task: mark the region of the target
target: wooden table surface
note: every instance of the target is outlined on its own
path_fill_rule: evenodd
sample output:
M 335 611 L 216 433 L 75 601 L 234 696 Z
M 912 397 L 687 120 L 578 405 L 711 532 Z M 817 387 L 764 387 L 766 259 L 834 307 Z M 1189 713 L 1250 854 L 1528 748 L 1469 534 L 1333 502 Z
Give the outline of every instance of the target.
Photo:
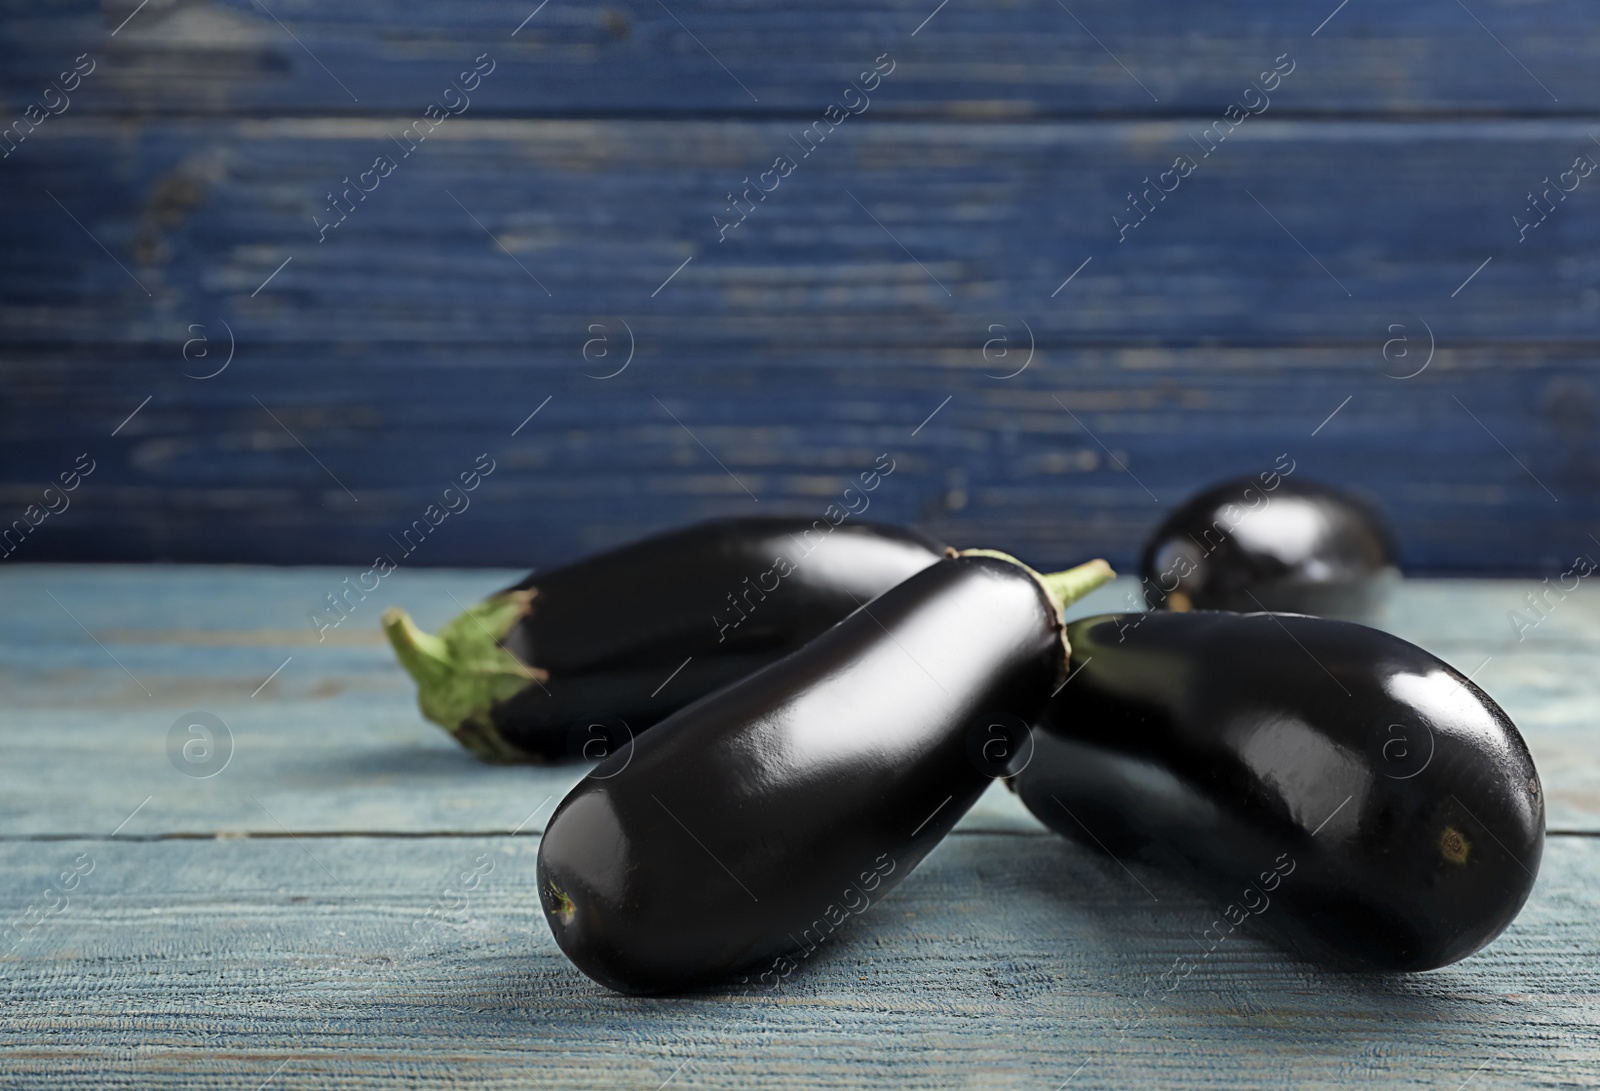
M 321 644 L 304 615 L 344 570 L 37 566 L 0 571 L 0 859 L 4 859 L 0 1085 L 246 1088 L 425 1086 L 616 1088 L 794 1086 L 1101 1088 L 1591 1087 L 1600 1081 L 1596 971 L 1600 954 L 1600 735 L 1594 727 L 1600 600 L 1583 588 L 1517 641 L 1506 619 L 1532 583 L 1408 581 L 1384 623 L 1476 677 L 1522 727 L 1545 780 L 1551 832 L 1538 885 L 1523 914 L 1495 944 L 1460 964 L 1421 976 L 1332 974 L 1238 933 L 1159 997 L 1147 982 L 1195 949 L 1212 912 L 1196 895 L 1147 868 L 1129 872 L 1046 832 L 997 786 L 898 891 L 777 989 L 739 983 L 679 999 L 632 999 L 607 994 L 564 961 L 536 909 L 534 862 L 543 821 L 582 768 L 484 767 L 423 720 L 375 625 L 380 606 L 398 600 L 431 627 L 514 575 L 505 571 L 401 571 Z M 226 765 L 207 778 L 207 755 L 168 741 L 200 711 L 227 725 Z M 1116 586 L 1081 603 L 1074 613 L 1115 608 Z

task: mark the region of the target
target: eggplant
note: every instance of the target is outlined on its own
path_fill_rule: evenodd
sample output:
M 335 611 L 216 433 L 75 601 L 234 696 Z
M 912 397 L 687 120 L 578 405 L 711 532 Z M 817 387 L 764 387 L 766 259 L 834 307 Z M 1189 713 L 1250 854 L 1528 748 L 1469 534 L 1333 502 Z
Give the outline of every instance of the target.
M 1281 455 L 1275 471 L 1221 483 L 1191 498 L 1159 526 L 1147 542 L 1141 555 L 1140 573 L 1145 604 L 1150 609 L 1215 609 L 1242 612 L 1274 611 L 1336 617 L 1358 621 L 1377 618 L 1398 575 L 1391 538 L 1380 517 L 1369 506 L 1344 492 L 1313 482 L 1289 478 L 1293 461 L 1285 469 Z
M 780 658 L 883 592 L 946 556 L 948 548 L 914 531 L 875 523 L 834 524 L 824 519 L 770 517 L 709 521 L 645 539 L 538 576 L 531 576 L 467 610 L 436 635 L 425 633 L 397 606 L 385 611 L 382 624 L 402 665 L 417 681 L 421 711 L 481 758 L 496 762 L 602 757 L 623 748 L 631 737 L 690 702 Z
M 537 871 L 541 905 L 557 943 L 581 971 L 611 990 L 635 995 L 682 991 L 765 965 L 762 982 L 781 979 L 846 922 L 902 881 L 965 813 L 991 780 L 1010 771 L 1027 739 L 1030 719 L 1065 673 L 1061 607 L 1112 576 L 1103 560 L 1045 577 L 1002 554 L 970 550 L 921 571 L 781 660 L 685 708 L 598 765 L 556 808 L 540 842 Z
M 1086 618 L 1067 626 L 1075 673 L 1038 718 L 1032 761 L 1010 782 L 1032 813 L 1049 827 L 1122 860 L 1137 859 L 1178 875 L 1227 908 L 1215 926 L 1218 939 L 1244 924 L 1312 959 L 1361 970 L 1424 971 L 1460 960 L 1488 943 L 1512 921 L 1533 888 L 1544 839 L 1544 798 L 1532 759 L 1514 723 L 1488 695 L 1439 658 L 1395 636 L 1351 622 L 1291 615 L 1154 612 Z

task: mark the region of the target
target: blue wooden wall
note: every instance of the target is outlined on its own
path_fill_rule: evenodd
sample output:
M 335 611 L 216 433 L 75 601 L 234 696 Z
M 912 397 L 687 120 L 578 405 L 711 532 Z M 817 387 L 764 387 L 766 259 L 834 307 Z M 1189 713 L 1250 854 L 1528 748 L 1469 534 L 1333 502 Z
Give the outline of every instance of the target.
M 1600 51 L 1600 7 L 1581 0 L 1238 0 L 1220 5 L 1161 0 L 874 0 L 803 6 L 688 0 L 316 4 L 313 0 L 0 1 L 0 452 L 0 525 L 65 503 L 13 546 L 5 563 L 67 559 L 369 563 L 480 459 L 493 468 L 407 563 L 544 565 L 700 516 L 821 510 L 883 452 L 895 462 L 868 515 L 916 523 L 954 543 L 1007 547 L 1042 565 L 1102 554 L 1126 565 L 1161 514 L 1208 481 L 1293 458 L 1297 474 L 1351 486 L 1388 513 L 1410 572 L 1543 573 L 1600 544 L 1600 382 L 1594 367 L 1600 294 Z M 77 489 L 43 493 L 64 472 Z

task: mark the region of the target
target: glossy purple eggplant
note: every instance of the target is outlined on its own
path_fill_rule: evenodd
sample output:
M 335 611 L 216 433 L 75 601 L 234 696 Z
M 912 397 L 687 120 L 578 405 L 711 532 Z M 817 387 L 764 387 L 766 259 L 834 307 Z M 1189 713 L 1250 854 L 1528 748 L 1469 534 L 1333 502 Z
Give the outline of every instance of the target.
M 1242 612 L 1278 611 L 1367 621 L 1377 616 L 1398 576 L 1391 539 L 1379 516 L 1366 504 L 1339 490 L 1288 476 L 1295 466 L 1281 455 L 1276 470 L 1212 486 L 1183 504 L 1154 532 L 1143 550 L 1139 567 L 1145 604 L 1152 609 L 1216 609 Z
M 403 665 L 418 682 L 421 710 L 479 756 L 492 761 L 600 759 L 678 708 L 787 654 L 893 586 L 946 556 L 947 548 L 914 531 L 880 524 L 776 517 L 718 520 L 664 533 L 525 580 L 469 609 L 436 636 L 423 632 L 397 607 L 384 613 L 384 627 Z
M 683 709 L 601 764 L 560 803 L 540 840 L 538 883 L 543 910 L 559 946 L 582 971 L 611 990 L 639 994 L 674 992 L 717 982 L 748 969 L 769 985 L 906 877 L 952 827 L 1027 741 L 1029 719 L 1064 674 L 1061 606 L 1111 576 L 1103 561 L 1044 577 L 1001 555 L 973 551 L 924 569 L 780 661 Z
M 1290 615 L 1158 612 L 1090 617 L 1068 625 L 1075 674 L 1049 704 L 1035 729 L 1032 761 L 1011 782 L 1029 809 L 1051 828 L 1124 861 L 1141 860 L 1178 874 L 1226 908 L 1215 927 L 1217 939 L 1243 925 L 1318 960 L 1359 969 L 1420 972 L 1459 960 L 1486 945 L 1512 921 L 1534 886 L 1544 839 L 1544 801 L 1537 773 L 1520 733 L 1501 708 L 1471 681 L 1426 651 L 1387 633 L 1349 622 Z

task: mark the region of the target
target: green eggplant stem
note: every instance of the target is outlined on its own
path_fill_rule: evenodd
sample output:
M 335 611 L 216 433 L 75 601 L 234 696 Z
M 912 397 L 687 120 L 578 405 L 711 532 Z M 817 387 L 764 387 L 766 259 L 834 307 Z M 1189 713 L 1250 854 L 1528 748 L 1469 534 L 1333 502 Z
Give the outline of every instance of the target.
M 470 750 L 491 762 L 527 761 L 527 755 L 502 737 L 490 714 L 493 707 L 530 685 L 544 682 L 549 673 L 526 665 L 499 644 L 514 624 L 530 611 L 535 591 L 514 591 L 495 595 L 472 607 L 434 634 L 421 630 L 403 609 L 390 606 L 382 616 L 382 625 L 399 661 L 418 685 L 418 703 L 425 716 L 449 732 Z
M 1096 559 L 1070 569 L 1053 573 L 1041 574 L 1040 579 L 1055 601 L 1060 611 L 1115 578 L 1115 573 L 1107 561 Z
M 1021 567 L 1033 576 L 1044 589 L 1055 607 L 1058 619 L 1067 606 L 1115 578 L 1115 573 L 1104 559 L 1096 559 L 1063 571 L 1052 573 L 1040 573 L 1011 555 L 996 550 L 971 549 L 962 551 L 961 556 L 983 556 L 1003 560 Z
M 382 623 L 387 636 L 401 664 L 420 686 L 444 684 L 453 669 L 447 646 L 440 638 L 421 629 L 405 611 L 398 607 L 390 607 L 382 614 Z

